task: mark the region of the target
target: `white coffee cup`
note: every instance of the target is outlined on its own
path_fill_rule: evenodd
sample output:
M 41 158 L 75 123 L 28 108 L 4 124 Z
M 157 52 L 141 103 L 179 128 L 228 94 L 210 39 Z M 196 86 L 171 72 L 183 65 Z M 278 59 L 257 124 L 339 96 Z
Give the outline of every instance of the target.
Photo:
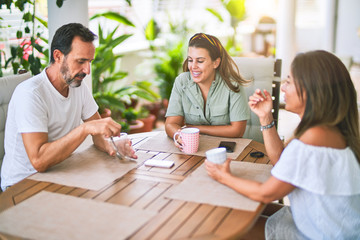
M 223 164 L 226 160 L 227 159 L 226 154 L 226 148 L 222 147 L 218 148 L 216 148 L 206 151 L 206 156 L 208 161 L 218 164 Z

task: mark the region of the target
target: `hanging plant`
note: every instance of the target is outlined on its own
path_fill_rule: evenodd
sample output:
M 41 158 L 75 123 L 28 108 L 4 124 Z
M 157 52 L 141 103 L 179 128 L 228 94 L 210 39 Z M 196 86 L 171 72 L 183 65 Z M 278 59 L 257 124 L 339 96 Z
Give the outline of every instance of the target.
M 0 9 L 4 6 L 11 11 L 14 6 L 22 12 L 23 12 L 22 20 L 24 21 L 25 27 L 21 25 L 19 30 L 15 33 L 19 43 L 20 44 L 10 47 L 10 56 L 8 59 L 3 50 L 0 53 L 5 60 L 4 63 L 0 61 L 0 77 L 3 73 L 2 68 L 6 68 L 11 65 L 14 74 L 18 73 L 19 69 L 23 69 L 29 71 L 34 75 L 39 74 L 48 63 L 49 57 L 49 50 L 44 47 L 48 45 L 48 40 L 43 37 L 42 36 L 44 28 L 47 29 L 47 22 L 36 15 L 36 11 L 35 0 L 7 0 L 3 1 L 0 1 Z M 57 0 L 56 3 L 58 7 L 62 6 L 64 0 Z

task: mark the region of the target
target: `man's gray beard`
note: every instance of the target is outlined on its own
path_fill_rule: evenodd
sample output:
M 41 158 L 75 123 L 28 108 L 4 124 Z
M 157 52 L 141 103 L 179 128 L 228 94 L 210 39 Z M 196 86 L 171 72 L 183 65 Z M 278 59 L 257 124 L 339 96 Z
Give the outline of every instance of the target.
M 79 87 L 81 84 L 82 80 L 78 80 L 74 79 L 79 75 L 77 74 L 73 77 L 75 78 L 71 78 L 70 74 L 69 73 L 69 68 L 67 64 L 66 59 L 63 61 L 65 61 L 61 66 L 60 71 L 64 78 L 67 85 L 69 85 L 69 87 L 74 88 Z M 86 76 L 85 74 L 84 77 Z
M 77 88 L 77 87 L 81 86 L 82 80 L 79 80 L 79 81 L 73 78 L 74 79 L 66 80 L 66 82 L 69 86 L 69 87 L 73 88 Z

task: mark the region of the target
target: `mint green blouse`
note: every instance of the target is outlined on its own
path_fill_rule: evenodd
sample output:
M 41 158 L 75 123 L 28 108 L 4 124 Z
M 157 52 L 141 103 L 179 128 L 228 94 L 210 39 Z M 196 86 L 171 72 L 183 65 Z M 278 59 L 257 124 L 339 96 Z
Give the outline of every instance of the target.
M 217 74 L 210 88 L 207 99 L 206 106 L 204 106 L 204 101 L 199 87 L 192 79 L 190 72 L 186 72 L 180 74 L 176 79 L 174 83 L 167 110 L 166 117 L 171 116 L 184 116 L 186 124 L 197 125 L 230 125 L 231 122 L 247 120 L 250 118 L 250 111 L 247 102 L 247 97 L 243 87 L 240 87 L 240 91 L 236 93 L 229 88 L 218 73 Z

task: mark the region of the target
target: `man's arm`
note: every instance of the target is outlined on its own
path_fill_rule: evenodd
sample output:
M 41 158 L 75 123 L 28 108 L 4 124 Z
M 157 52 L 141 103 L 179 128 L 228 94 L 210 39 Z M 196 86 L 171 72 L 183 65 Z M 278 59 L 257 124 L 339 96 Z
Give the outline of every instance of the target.
M 105 139 L 103 135 L 98 135 L 98 134 L 96 135 L 92 135 L 92 138 L 95 145 L 99 150 L 109 153 L 109 155 L 115 155 L 115 151 L 108 143 Z M 97 111 L 93 116 L 88 119 L 84 120 L 84 122 L 89 122 L 95 120 L 101 119 L 101 117 L 99 113 Z
M 38 172 L 42 172 L 66 159 L 85 139 L 88 135 L 97 136 L 93 143 L 101 145 L 99 147 L 106 152 L 105 141 L 101 142 L 100 138 L 120 135 L 121 125 L 110 118 L 101 119 L 98 113 L 95 114 L 79 126 L 71 131 L 63 137 L 53 142 L 48 142 L 48 134 L 42 132 L 26 133 L 22 133 L 23 142 L 28 156 L 32 165 Z M 114 154 L 114 151 L 109 149 L 108 154 Z

